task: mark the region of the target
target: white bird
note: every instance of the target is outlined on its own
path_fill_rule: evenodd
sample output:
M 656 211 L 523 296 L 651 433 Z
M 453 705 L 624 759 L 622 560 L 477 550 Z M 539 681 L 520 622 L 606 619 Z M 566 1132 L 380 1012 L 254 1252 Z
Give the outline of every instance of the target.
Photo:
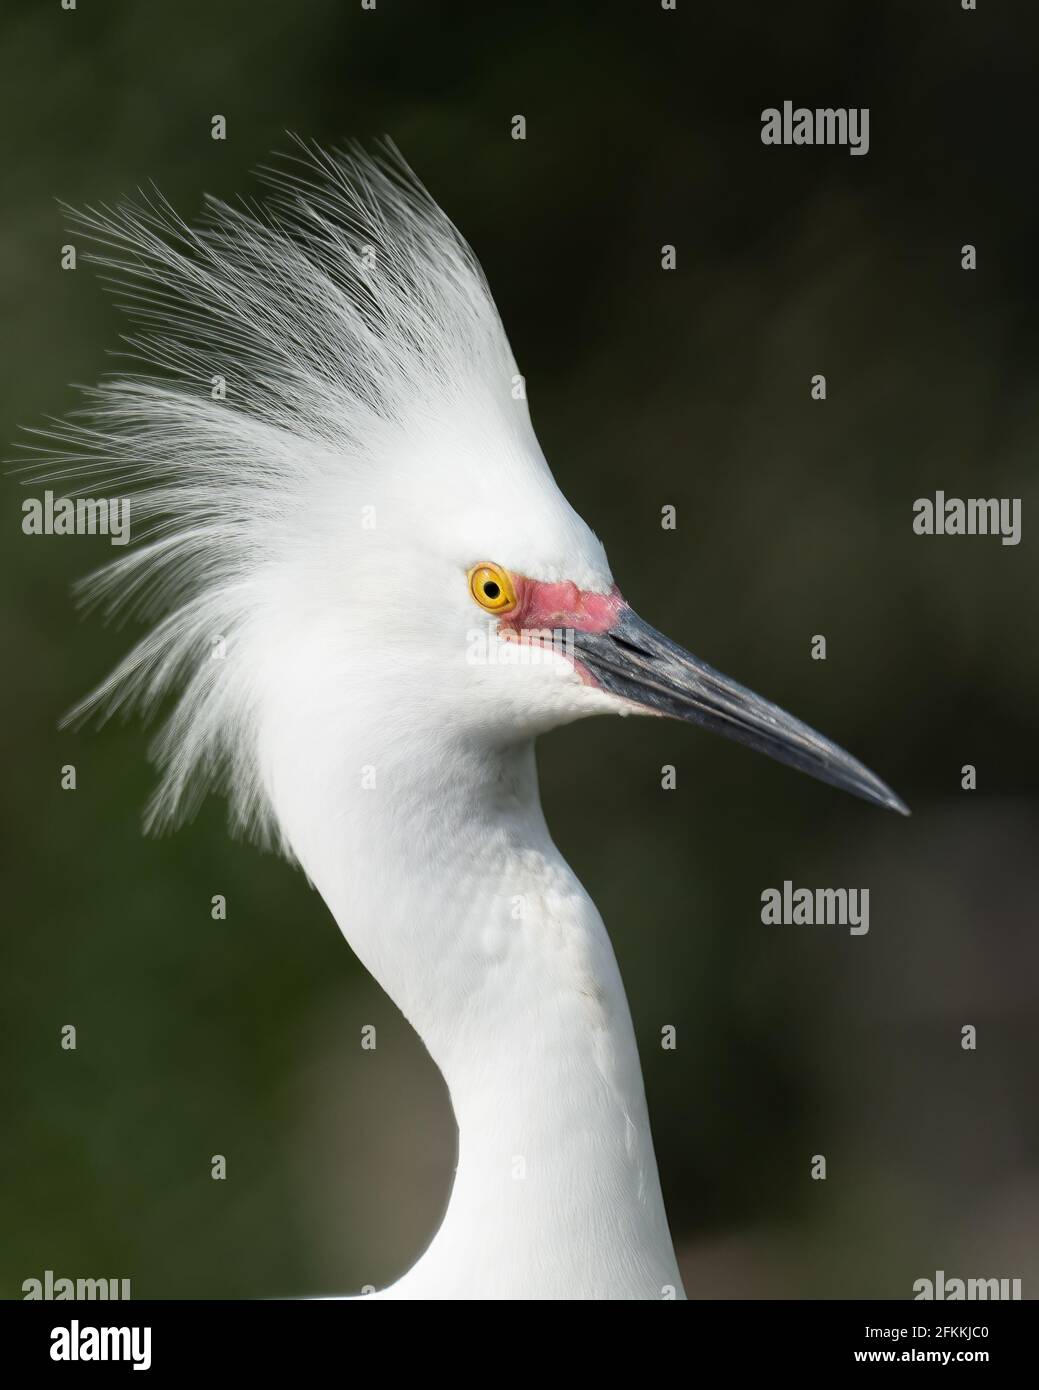
M 428 1249 L 406 1275 L 376 1298 L 663 1298 L 684 1296 L 660 1189 L 633 1026 L 612 948 L 598 911 L 552 841 L 539 800 L 533 741 L 544 730 L 594 714 L 663 713 L 710 727 L 881 805 L 906 809 L 873 774 L 820 735 L 716 672 L 636 618 L 616 587 L 602 545 L 557 488 L 530 424 L 521 378 L 474 253 L 391 147 L 374 160 L 355 148 L 333 156 L 304 146 L 264 175 L 267 201 L 230 206 L 209 198 L 204 225 L 189 229 L 158 194 L 73 216 L 139 326 L 130 344 L 147 369 L 91 389 L 84 414 L 51 430 L 45 476 L 131 496 L 135 547 L 84 582 L 87 601 L 152 623 L 146 636 L 72 717 L 154 705 L 174 688 L 180 697 L 154 748 L 163 776 L 147 817 L 153 826 L 179 822 L 213 783 L 227 790 L 234 823 L 296 860 L 325 901 L 357 955 L 414 1026 L 446 1080 L 459 1130 L 458 1165 L 446 1214 Z

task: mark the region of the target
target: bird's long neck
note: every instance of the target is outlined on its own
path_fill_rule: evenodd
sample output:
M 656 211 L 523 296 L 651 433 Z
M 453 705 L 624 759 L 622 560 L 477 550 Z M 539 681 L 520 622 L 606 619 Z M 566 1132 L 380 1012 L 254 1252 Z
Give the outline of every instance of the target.
M 270 760 L 271 788 L 283 830 L 358 955 L 418 1031 L 448 1084 L 459 1128 L 459 1163 L 448 1212 L 427 1253 L 388 1294 L 401 1297 L 682 1297 L 663 1207 L 633 1030 L 613 951 L 596 909 L 551 841 L 540 807 L 532 740 L 506 749 L 427 748 L 425 757 L 361 740 L 322 763 L 308 761 L 304 747 L 282 747 Z

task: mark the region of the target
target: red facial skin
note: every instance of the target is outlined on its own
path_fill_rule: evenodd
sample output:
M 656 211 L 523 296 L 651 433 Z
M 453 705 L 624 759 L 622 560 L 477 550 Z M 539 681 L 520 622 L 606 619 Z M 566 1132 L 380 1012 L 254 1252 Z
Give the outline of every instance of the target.
M 531 644 L 548 645 L 554 641 L 553 635 L 563 630 L 603 633 L 615 625 L 619 614 L 626 604 L 616 586 L 607 595 L 581 590 L 571 582 L 546 583 L 511 574 L 517 601 L 516 608 L 499 619 L 499 631 L 503 637 Z M 584 665 L 574 659 L 574 668 L 583 684 L 598 688 L 600 684 Z
M 516 607 L 500 620 L 502 629 L 516 633 L 561 629 L 601 633 L 614 626 L 625 603 L 616 586 L 608 595 L 579 590 L 572 582 L 547 583 L 513 575 L 512 579 L 517 599 Z

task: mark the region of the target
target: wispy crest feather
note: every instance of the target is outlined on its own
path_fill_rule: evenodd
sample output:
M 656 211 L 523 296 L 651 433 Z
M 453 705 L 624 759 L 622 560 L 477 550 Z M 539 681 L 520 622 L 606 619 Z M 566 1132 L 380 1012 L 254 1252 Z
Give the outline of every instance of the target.
M 201 225 L 189 228 L 156 190 L 116 206 L 69 210 L 72 231 L 98 248 L 90 254 L 137 327 L 124 341 L 146 372 L 121 374 L 86 392 L 86 407 L 39 434 L 34 481 L 63 481 L 67 492 L 131 496 L 132 547 L 79 585 L 80 599 L 106 616 L 140 619 L 153 625 L 112 674 L 71 712 L 66 723 L 136 709 L 147 715 L 175 688 L 180 698 L 152 748 L 162 776 L 145 818 L 156 829 L 183 820 L 214 781 L 227 786 L 234 823 L 269 840 L 273 827 L 255 761 L 255 673 L 247 657 L 282 565 L 304 538 L 311 490 L 370 460 L 387 434 L 426 413 L 439 414 L 474 389 L 474 374 L 507 382 L 516 368 L 481 270 L 466 243 L 388 142 L 374 159 L 357 146 L 332 154 L 298 141 L 295 153 L 259 174 L 268 190 L 263 202 L 230 205 L 209 196 Z M 212 377 L 227 379 L 226 400 L 211 399 Z M 230 659 L 211 659 L 215 638 L 224 638 Z

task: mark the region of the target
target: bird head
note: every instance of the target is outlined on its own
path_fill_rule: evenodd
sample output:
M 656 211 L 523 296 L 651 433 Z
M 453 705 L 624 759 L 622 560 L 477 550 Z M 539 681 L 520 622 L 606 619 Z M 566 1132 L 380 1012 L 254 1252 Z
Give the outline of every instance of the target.
M 236 821 L 265 833 L 271 818 L 267 747 L 275 727 L 322 728 L 330 744 L 349 723 L 381 722 L 392 738 L 503 744 L 592 713 L 641 713 L 698 723 L 881 805 L 906 809 L 881 781 L 841 749 L 659 634 L 624 602 L 599 541 L 560 493 L 530 425 L 524 386 L 480 268 L 465 241 L 391 148 L 375 159 L 356 148 L 333 155 L 300 145 L 292 157 L 262 174 L 269 194 L 260 207 L 209 201 L 201 224 L 186 226 L 157 192 L 120 205 L 69 213 L 137 325 L 127 342 L 146 369 L 91 389 L 83 415 L 47 431 L 41 477 L 130 495 L 133 544 L 125 555 L 84 581 L 84 600 L 149 624 L 144 638 L 70 718 L 138 705 L 147 713 L 174 689 L 180 697 L 154 748 L 163 776 L 148 818 L 154 825 L 179 820 L 214 779 L 227 785 Z

